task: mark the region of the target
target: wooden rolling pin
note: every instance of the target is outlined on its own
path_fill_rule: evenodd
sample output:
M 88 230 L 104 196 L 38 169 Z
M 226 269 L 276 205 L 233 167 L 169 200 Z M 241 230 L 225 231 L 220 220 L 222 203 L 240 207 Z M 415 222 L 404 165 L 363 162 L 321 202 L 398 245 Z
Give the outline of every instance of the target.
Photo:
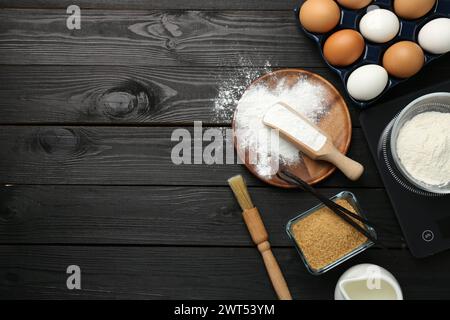
M 270 279 L 277 295 L 279 300 L 293 300 L 286 282 L 279 266 L 272 252 L 270 244 L 268 240 L 268 234 L 257 208 L 253 204 L 242 176 L 238 175 L 229 179 L 228 182 L 238 201 L 243 212 L 243 219 L 246 224 L 252 239 L 261 254 Z
M 313 160 L 323 160 L 332 163 L 339 169 L 351 180 L 355 181 L 362 175 L 364 168 L 361 164 L 349 158 L 340 152 L 334 145 L 330 137 L 318 127 L 292 108 L 292 107 L 283 102 L 278 102 L 269 108 L 263 117 L 263 123 L 271 128 L 276 129 L 289 141 L 299 148 L 300 151 Z

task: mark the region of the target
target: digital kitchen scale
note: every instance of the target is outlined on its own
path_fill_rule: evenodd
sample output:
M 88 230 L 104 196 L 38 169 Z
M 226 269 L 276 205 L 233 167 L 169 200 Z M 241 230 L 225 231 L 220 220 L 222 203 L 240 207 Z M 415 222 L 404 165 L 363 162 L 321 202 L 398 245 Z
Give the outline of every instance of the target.
M 390 153 L 390 131 L 394 121 L 399 112 L 411 102 L 419 97 L 432 92 L 450 92 L 450 80 L 407 96 L 378 105 L 363 111 L 360 116 L 360 121 L 365 135 L 397 217 L 410 251 L 416 257 L 420 258 L 435 254 L 450 248 L 450 194 L 444 195 L 427 192 L 417 188 L 407 181 L 397 168 Z

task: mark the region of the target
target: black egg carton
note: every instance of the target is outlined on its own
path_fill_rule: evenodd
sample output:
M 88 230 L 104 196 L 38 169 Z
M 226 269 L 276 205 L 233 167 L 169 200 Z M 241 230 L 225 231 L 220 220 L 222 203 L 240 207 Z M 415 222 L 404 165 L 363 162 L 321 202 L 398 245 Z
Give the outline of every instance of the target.
M 400 25 L 400 30 L 396 37 L 390 41 L 385 43 L 375 43 L 364 38 L 365 42 L 365 50 L 361 57 L 351 65 L 346 67 L 337 67 L 330 65 L 324 57 L 323 52 L 323 47 L 326 39 L 332 34 L 337 31 L 345 29 L 352 29 L 359 32 L 359 23 L 361 19 L 367 12 L 369 7 L 376 6 L 383 9 L 387 9 L 395 13 L 393 6 L 393 0 L 374 0 L 370 5 L 364 8 L 357 10 L 348 9 L 340 6 L 341 15 L 340 22 L 335 28 L 328 33 L 320 34 L 310 32 L 303 28 L 300 22 L 299 13 L 301 4 L 294 9 L 299 28 L 309 37 L 317 43 L 322 57 L 329 67 L 340 76 L 346 89 L 347 79 L 354 70 L 364 65 L 371 64 L 377 64 L 382 66 L 382 60 L 384 52 L 392 45 L 397 42 L 406 40 L 418 43 L 418 33 L 425 24 L 434 19 L 441 17 L 449 18 L 450 13 L 450 0 L 438 0 L 433 9 L 427 15 L 415 20 L 406 20 L 399 17 Z M 371 105 L 381 98 L 384 94 L 392 88 L 400 83 L 409 79 L 400 79 L 389 75 L 388 83 L 382 93 L 372 100 L 366 101 L 361 101 L 354 99 L 349 93 L 348 95 L 355 105 L 361 108 L 365 108 Z M 444 54 L 437 55 L 428 53 L 424 49 L 425 59 L 425 66 Z

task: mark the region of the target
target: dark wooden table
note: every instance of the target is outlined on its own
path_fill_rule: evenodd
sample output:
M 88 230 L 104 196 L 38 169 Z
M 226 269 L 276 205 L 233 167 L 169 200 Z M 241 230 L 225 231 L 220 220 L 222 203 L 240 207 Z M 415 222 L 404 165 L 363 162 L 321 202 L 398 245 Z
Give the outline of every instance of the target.
M 383 237 L 391 245 L 389 250 L 373 248 L 319 278 L 308 274 L 284 231 L 287 219 L 316 204 L 316 199 L 299 191 L 277 189 L 261 183 L 240 165 L 174 165 L 171 160 L 171 133 L 176 128 L 185 127 L 192 131 L 193 120 L 201 120 L 204 126 L 229 127 L 231 118 L 217 122 L 213 105 L 221 83 L 231 78 L 243 67 L 262 72 L 268 60 L 274 69 L 292 67 L 308 69 L 326 77 L 343 93 L 343 87 L 338 78 L 326 68 L 313 43 L 298 31 L 293 14 L 294 0 L 150 0 L 111 1 L 99 0 L 0 0 L 0 298 L 116 298 L 271 299 L 275 297 L 258 252 L 253 248 L 238 207 L 226 183 L 227 177 L 243 174 L 250 186 L 250 191 L 264 218 L 274 249 L 295 299 L 332 299 L 336 280 L 349 266 L 364 262 L 379 264 L 394 273 L 402 285 L 406 299 L 450 298 L 450 251 L 418 261 L 395 238 Z M 360 128 L 357 111 L 351 107 L 353 122 L 353 136 L 350 154 L 368 168 L 362 179 L 352 184 L 338 172 L 319 186 L 323 192 L 331 196 L 344 189 L 356 193 L 371 220 L 398 230 L 397 222 Z M 387 100 L 450 77 L 450 64 L 447 56 L 389 94 Z M 74 2 L 81 6 L 81 30 L 67 30 L 65 8 Z M 67 290 L 66 267 L 77 264 L 82 270 L 82 290 Z

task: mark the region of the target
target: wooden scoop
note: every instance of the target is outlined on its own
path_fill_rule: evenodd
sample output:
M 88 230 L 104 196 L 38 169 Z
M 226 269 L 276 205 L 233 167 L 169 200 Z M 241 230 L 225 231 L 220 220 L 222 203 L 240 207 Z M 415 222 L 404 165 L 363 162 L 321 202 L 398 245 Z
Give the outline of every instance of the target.
M 271 128 L 279 130 L 283 137 L 298 147 L 300 151 L 313 160 L 323 160 L 332 163 L 347 176 L 350 180 L 355 181 L 362 175 L 364 168 L 361 164 L 349 158 L 343 154 L 333 145 L 332 140 L 327 134 L 290 106 L 283 102 L 278 102 L 269 108 L 263 117 L 263 123 Z

